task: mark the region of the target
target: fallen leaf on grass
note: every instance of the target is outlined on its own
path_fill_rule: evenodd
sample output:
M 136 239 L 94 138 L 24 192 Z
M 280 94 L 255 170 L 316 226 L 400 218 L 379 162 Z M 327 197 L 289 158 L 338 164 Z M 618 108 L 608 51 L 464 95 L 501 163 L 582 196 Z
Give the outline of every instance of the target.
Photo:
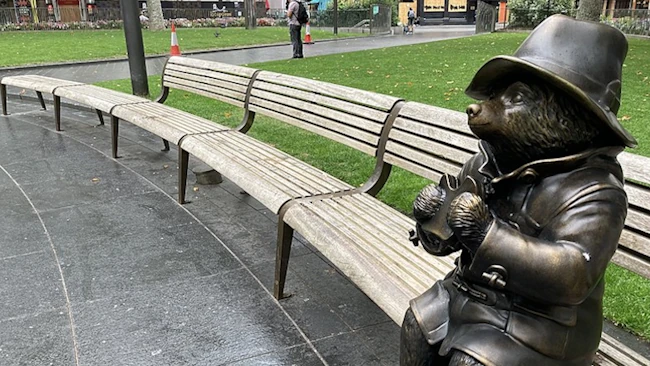
M 631 117 L 627 115 L 625 115 L 621 117 L 622 122 L 623 121 L 626 121 L 631 119 Z

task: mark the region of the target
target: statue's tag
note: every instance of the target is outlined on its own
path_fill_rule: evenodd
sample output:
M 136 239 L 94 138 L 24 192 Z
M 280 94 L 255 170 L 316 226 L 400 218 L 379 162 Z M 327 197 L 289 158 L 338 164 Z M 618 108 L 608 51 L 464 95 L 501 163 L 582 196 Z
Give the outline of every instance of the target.
M 435 216 L 429 220 L 422 224 L 422 228 L 427 231 L 433 234 L 441 240 L 448 240 L 454 234 L 447 222 L 447 218 L 450 206 L 454 199 L 464 192 L 470 192 L 482 197 L 481 187 L 472 177 L 467 176 L 463 182 L 459 184 L 457 179 L 453 176 L 446 174 L 441 179 L 439 185 L 445 192 L 445 198 L 440 208 Z

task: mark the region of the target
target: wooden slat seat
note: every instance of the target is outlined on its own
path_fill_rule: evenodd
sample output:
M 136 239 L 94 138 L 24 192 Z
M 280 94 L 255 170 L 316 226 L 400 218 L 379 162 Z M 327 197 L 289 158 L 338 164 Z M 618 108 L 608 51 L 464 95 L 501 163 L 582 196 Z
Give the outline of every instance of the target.
M 219 133 L 191 135 L 184 138 L 180 144 L 181 148 L 209 165 L 254 197 L 272 211 L 278 213 L 283 204 L 292 199 L 297 198 L 351 190 L 353 187 L 291 156 L 237 131 L 227 131 Z
M 72 86 L 60 87 L 54 90 L 54 96 L 64 98 L 83 104 L 110 114 L 112 109 L 116 106 L 121 105 L 139 103 L 151 103 L 149 99 L 133 95 L 111 90 L 93 85 L 76 85 Z
M 43 92 L 52 94 L 56 88 L 63 86 L 83 85 L 83 83 L 37 75 L 18 75 L 14 76 L 9 76 L 2 78 L 1 84 L 11 86 Z
M 420 247 L 415 247 L 409 240 L 409 231 L 415 227 L 414 221 L 367 194 L 363 193 L 319 200 L 301 200 L 297 203 L 289 205 L 283 218 L 285 222 L 299 232 L 358 286 L 385 312 L 397 323 L 401 323 L 410 300 L 431 287 L 435 281 L 442 278 L 453 269 L 455 256 L 450 256 L 438 258 L 428 254 Z
M 197 116 L 156 102 L 141 103 L 115 106 L 111 111 L 111 115 L 116 118 L 129 122 L 177 145 L 181 139 L 188 135 L 229 130 L 229 128 L 212 121 Z
M 43 92 L 52 94 L 57 87 L 77 85 L 83 85 L 82 83 L 60 79 L 37 75 L 18 75 L 14 76 L 9 76 L 5 77 L 0 80 L 0 98 L 2 101 L 2 109 L 3 115 L 7 115 L 7 95 L 6 86 L 12 86 L 36 91 L 42 109 L 46 110 L 45 102 L 42 95 Z M 55 105 L 55 116 L 58 113 Z

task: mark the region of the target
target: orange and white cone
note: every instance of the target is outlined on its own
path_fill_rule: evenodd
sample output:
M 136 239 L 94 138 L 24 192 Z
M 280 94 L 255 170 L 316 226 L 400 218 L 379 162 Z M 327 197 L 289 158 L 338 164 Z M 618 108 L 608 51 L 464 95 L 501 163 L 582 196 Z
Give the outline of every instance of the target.
M 171 45 L 170 52 L 171 56 L 180 56 L 181 54 L 176 33 L 176 31 L 174 23 L 172 23 L 171 34 Z
M 306 44 L 313 44 L 314 42 L 312 40 L 310 33 L 310 25 L 308 21 L 306 24 L 306 30 L 305 37 L 303 43 Z

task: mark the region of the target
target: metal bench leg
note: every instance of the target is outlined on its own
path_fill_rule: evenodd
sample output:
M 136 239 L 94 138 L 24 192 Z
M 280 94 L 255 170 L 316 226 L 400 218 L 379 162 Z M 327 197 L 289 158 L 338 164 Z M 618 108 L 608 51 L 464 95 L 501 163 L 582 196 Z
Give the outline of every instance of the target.
M 164 148 L 160 151 L 168 151 L 170 150 L 170 146 L 168 141 L 164 139 L 163 138 Z
M 2 113 L 3 115 L 7 115 L 7 98 L 6 85 L 2 84 L 0 84 L 0 93 L 2 101 Z
M 118 146 L 118 138 L 119 122 L 119 118 L 115 117 L 116 116 L 111 116 L 111 128 L 112 150 L 112 154 L 113 158 L 117 159 L 118 158 L 117 154 Z
M 42 92 L 36 91 L 36 93 L 42 108 L 42 110 L 46 110 L 46 107 L 45 102 L 43 97 Z
M 54 105 L 55 121 L 56 131 L 61 131 L 61 108 L 60 97 L 58 96 L 54 96 Z
M 279 300 L 286 297 L 283 292 L 286 278 L 291 247 L 294 230 L 287 224 L 281 221 L 280 221 L 278 227 L 278 239 L 276 257 L 276 266 L 274 288 L 274 297 Z
M 101 111 L 97 109 L 96 108 L 96 112 L 100 122 L 100 125 L 104 125 L 105 124 L 104 121 L 103 115 L 102 111 Z
M 189 153 L 180 147 L 178 147 L 179 154 L 178 159 L 179 168 L 178 177 L 179 181 L 178 182 L 178 201 L 181 205 L 185 203 L 185 198 L 187 177 L 188 171 Z

